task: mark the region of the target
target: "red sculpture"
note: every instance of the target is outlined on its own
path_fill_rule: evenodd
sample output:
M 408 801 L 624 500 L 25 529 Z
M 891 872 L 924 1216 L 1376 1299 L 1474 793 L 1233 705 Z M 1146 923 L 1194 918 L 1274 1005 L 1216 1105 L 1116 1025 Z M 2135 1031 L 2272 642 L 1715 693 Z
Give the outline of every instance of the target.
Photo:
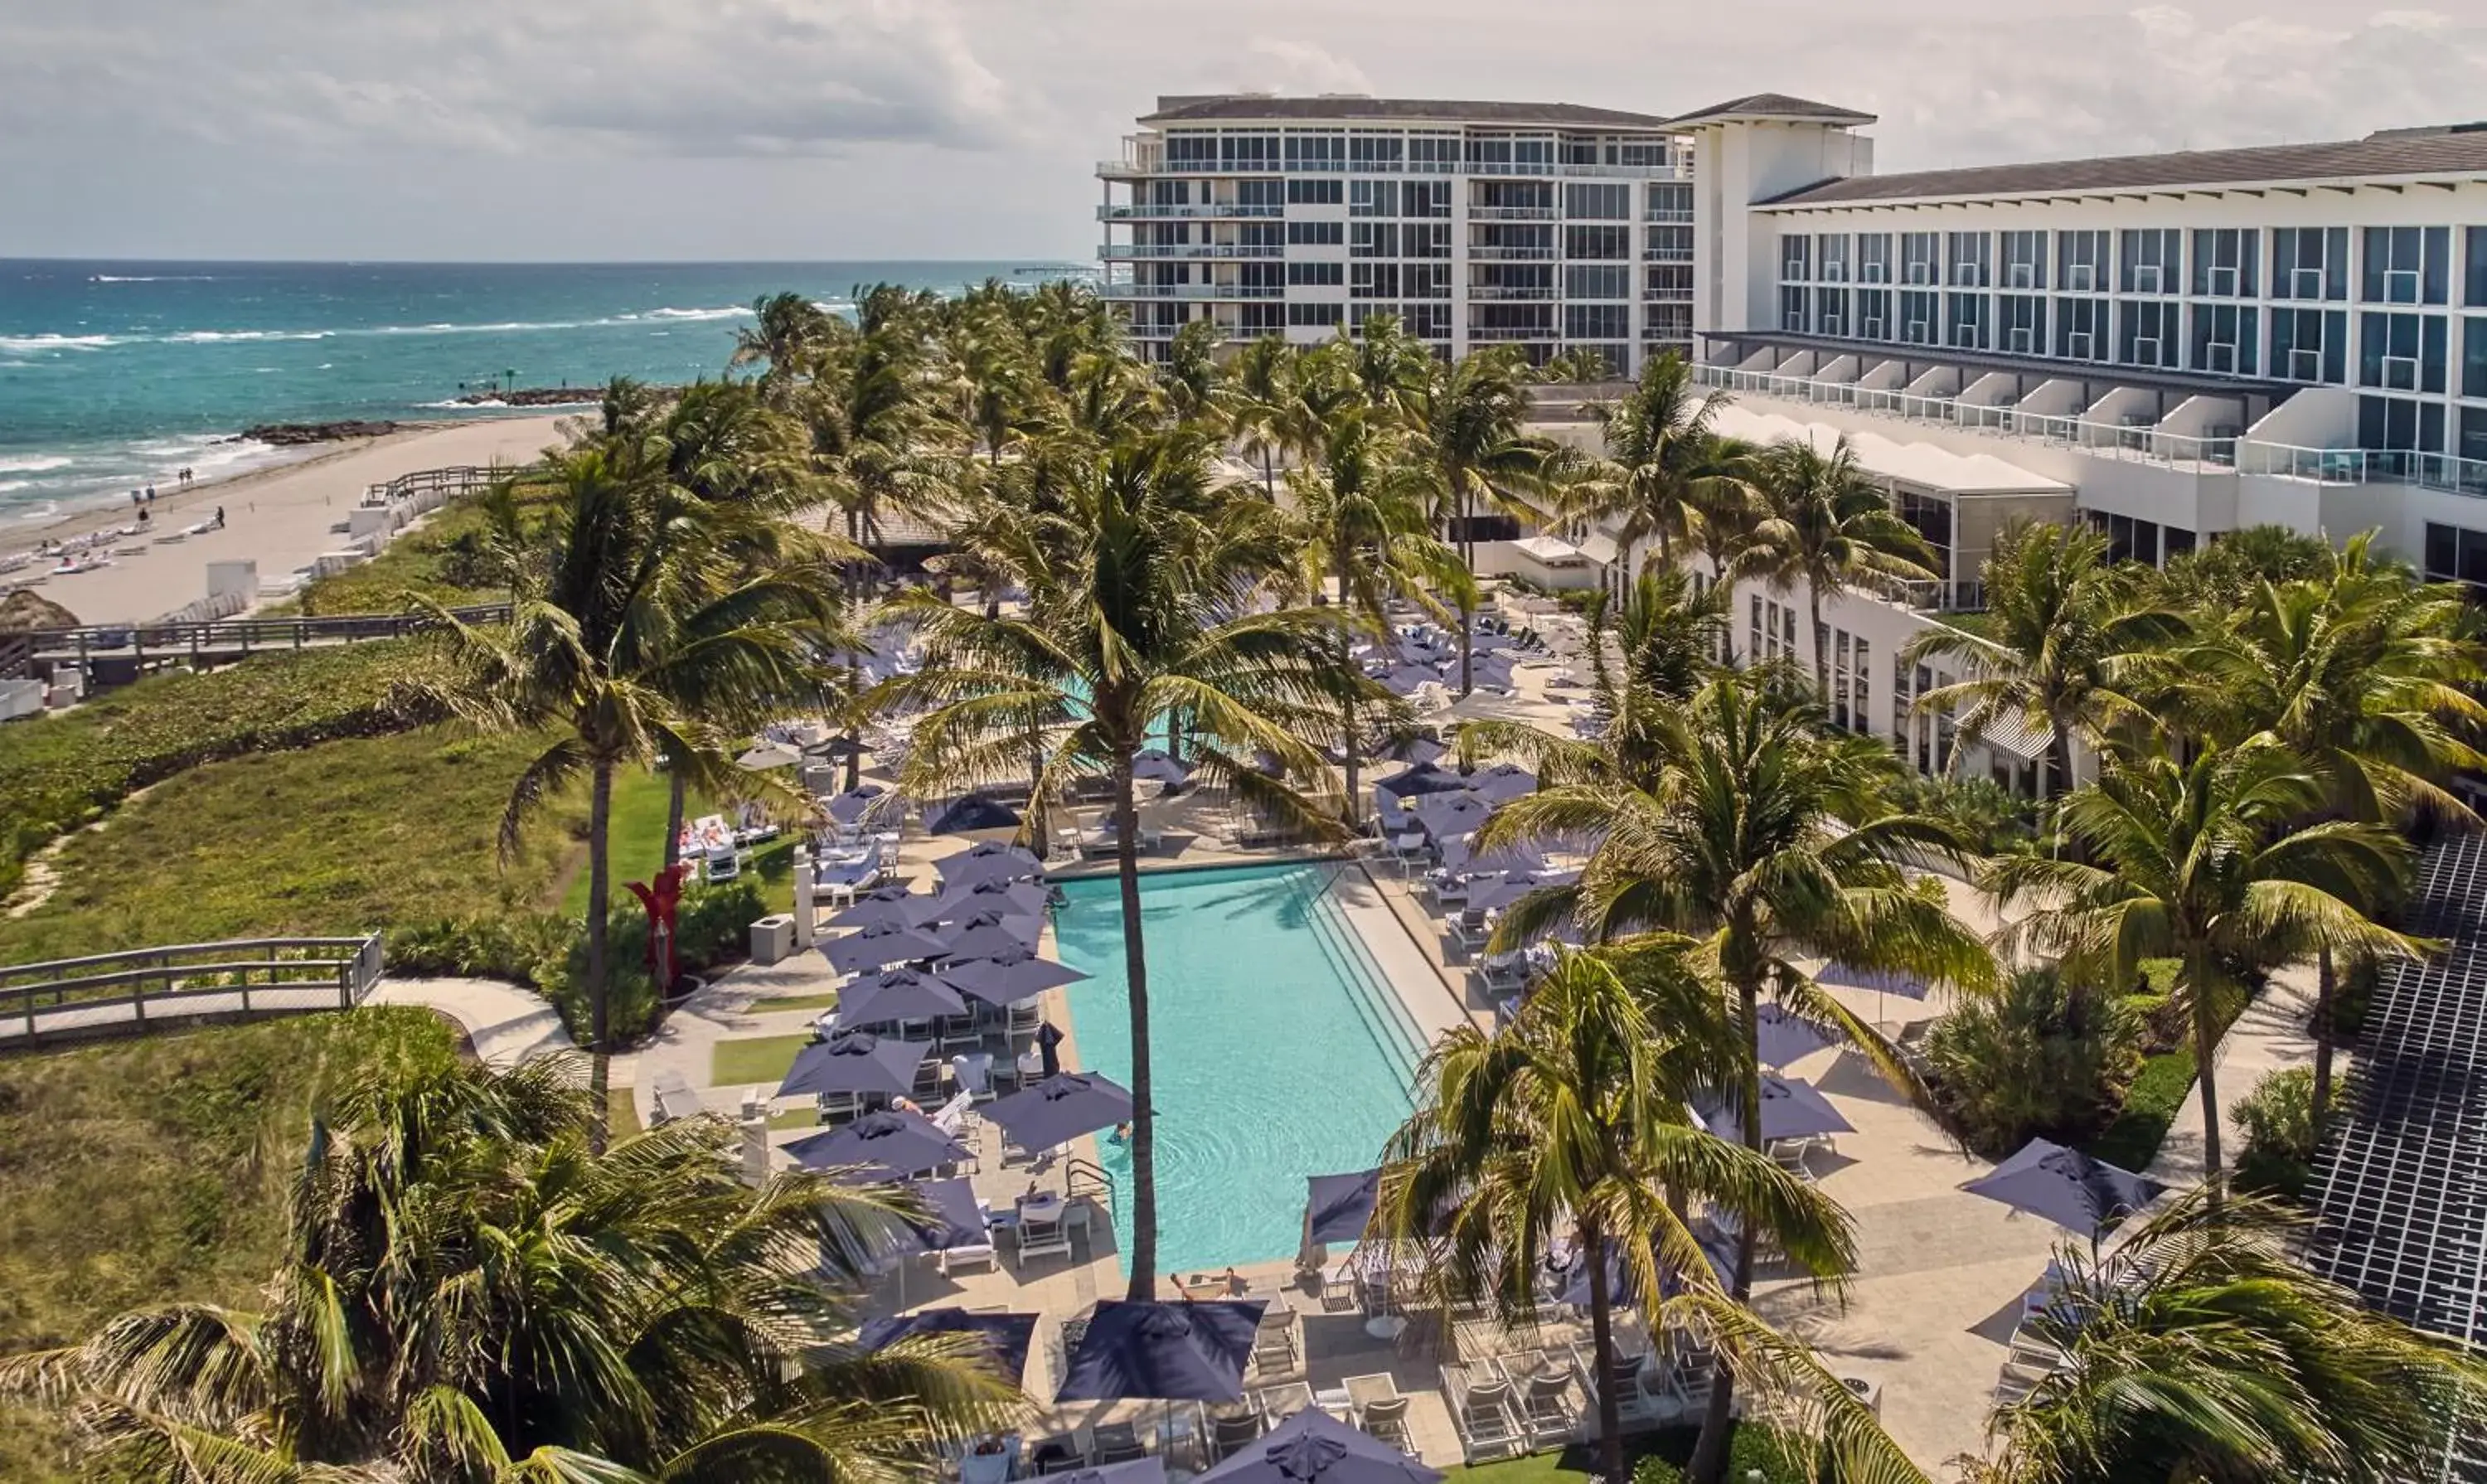
M 627 882 L 627 886 L 638 899 L 649 915 L 649 938 L 645 960 L 661 994 L 669 994 L 678 975 L 675 949 L 677 912 L 689 864 L 679 863 L 657 874 L 655 886 L 639 882 Z

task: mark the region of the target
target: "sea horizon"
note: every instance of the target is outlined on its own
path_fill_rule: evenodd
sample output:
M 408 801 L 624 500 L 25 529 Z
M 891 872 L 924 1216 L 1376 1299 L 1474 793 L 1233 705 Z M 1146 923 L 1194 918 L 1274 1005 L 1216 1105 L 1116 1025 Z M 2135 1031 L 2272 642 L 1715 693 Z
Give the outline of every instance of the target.
M 492 262 L 0 257 L 0 530 L 110 505 L 144 485 L 169 486 L 183 466 L 204 481 L 317 454 L 231 440 L 251 425 L 349 420 L 422 421 L 509 414 L 511 409 L 463 406 L 456 398 L 495 379 L 525 387 L 599 385 L 617 375 L 668 383 L 722 375 L 753 298 L 779 292 L 803 292 L 835 311 L 851 308 L 853 290 L 884 282 L 952 294 L 990 278 L 1028 284 L 1084 268 L 1068 259 L 1033 258 L 702 262 Z

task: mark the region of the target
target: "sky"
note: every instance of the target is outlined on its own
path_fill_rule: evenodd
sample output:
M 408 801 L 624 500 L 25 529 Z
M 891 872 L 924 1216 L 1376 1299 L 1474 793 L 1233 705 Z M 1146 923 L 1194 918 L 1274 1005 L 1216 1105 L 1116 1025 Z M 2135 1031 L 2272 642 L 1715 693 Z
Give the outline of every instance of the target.
M 0 257 L 741 261 L 1091 258 L 1097 241 L 1095 171 L 1158 94 L 1254 90 L 1553 100 L 1670 114 L 1763 90 L 1872 111 L 1883 171 L 2313 139 L 2487 116 L 2487 0 L 2386 7 L 2337 0 L 2129 5 L 2046 0 L 1753 0 L 1691 5 L 1658 0 L 0 0 Z

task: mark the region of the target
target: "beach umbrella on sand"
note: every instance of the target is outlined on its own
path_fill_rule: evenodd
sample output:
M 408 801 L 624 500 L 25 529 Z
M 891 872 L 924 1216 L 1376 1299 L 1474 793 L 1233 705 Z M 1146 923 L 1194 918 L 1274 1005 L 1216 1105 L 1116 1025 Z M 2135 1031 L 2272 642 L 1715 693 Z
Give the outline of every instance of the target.
M 994 1005 L 1010 1005 L 1032 997 L 1050 989 L 1092 976 L 1038 956 L 1026 948 L 1015 948 L 1002 955 L 946 962 L 941 971 L 942 978 L 965 994 Z
M 837 1013 L 840 1025 L 858 1025 L 928 1019 L 964 1014 L 966 1006 L 960 991 L 940 976 L 899 966 L 893 966 L 857 979 L 841 991 Z
M 911 893 L 905 882 L 891 882 L 873 888 L 858 895 L 852 904 L 829 919 L 829 926 L 841 928 L 864 928 L 886 925 L 912 926 L 914 910 L 930 899 Z
M 1307 1241 L 1315 1246 L 1360 1242 L 1378 1204 L 1380 1172 L 1379 1167 L 1360 1172 L 1308 1176 Z
M 824 1094 L 874 1094 L 896 1097 L 909 1091 L 930 1045 L 905 1042 L 864 1031 L 842 1031 L 800 1050 L 773 1096 L 788 1097 Z
M 1295 1412 L 1264 1436 L 1247 1444 L 1194 1479 L 1196 1484 L 1437 1484 L 1445 1476 L 1352 1424 L 1338 1420 L 1316 1406 Z
M 800 751 L 776 742 L 763 742 L 740 755 L 737 760 L 738 766 L 748 770 L 768 770 L 792 766 L 801 760 Z
M 1765 1067 L 1782 1067 L 1836 1044 L 1836 1039 L 1829 1030 L 1774 1003 L 1757 1006 L 1757 1060 Z
M 1077 1346 L 1069 1357 L 1055 1401 L 1137 1399 L 1232 1401 L 1242 1397 L 1244 1372 L 1249 1361 L 1266 1302 L 1255 1300 L 1169 1302 L 1101 1302 Z
M 2094 1250 L 2101 1235 L 2126 1217 L 2140 1212 L 2167 1189 L 2159 1183 L 2043 1138 L 2034 1139 L 1983 1177 L 1963 1184 L 1958 1189 L 2041 1218 L 2089 1239 Z
M 1470 789 L 1491 803 L 1498 804 L 1535 792 L 1538 782 L 1537 775 L 1512 763 L 1499 763 L 1474 772 L 1467 780 Z
M 892 923 L 867 927 L 827 943 L 824 951 L 832 966 L 842 973 L 854 973 L 892 964 L 934 958 L 948 951 L 940 940 L 926 934 Z
M 879 784 L 863 783 L 852 789 L 831 797 L 825 801 L 824 810 L 830 819 L 844 825 L 857 825 L 871 818 L 878 818 L 896 806 L 897 796 L 890 795 Z
M 1043 931 L 1043 918 L 984 909 L 942 924 L 930 931 L 941 940 L 940 956 L 951 959 L 985 958 L 1016 948 L 1034 948 Z
M 1389 670 L 1377 678 L 1385 688 L 1398 695 L 1409 696 L 1427 685 L 1441 684 L 1443 678 L 1438 669 L 1422 665 L 1400 665 Z
M 1760 1135 L 1765 1144 L 1783 1139 L 1802 1139 L 1854 1132 L 1853 1126 L 1818 1089 L 1800 1079 L 1766 1075 L 1760 1078 Z M 1730 1142 L 1743 1142 L 1742 1123 L 1732 1105 L 1697 1115 L 1709 1132 Z
M 902 1179 L 920 1171 L 971 1159 L 970 1151 L 922 1114 L 893 1107 L 868 1113 L 840 1129 L 786 1144 L 785 1151 L 806 1169 L 824 1169 L 855 1165 L 865 1179 Z
M 980 1112 L 985 1119 L 1009 1133 L 1021 1147 L 1032 1152 L 1068 1143 L 1071 1139 L 1130 1121 L 1133 1106 L 1131 1092 L 1105 1077 L 1091 1073 L 1056 1073 L 1023 1090 L 985 1106 Z
M 983 1336 L 991 1348 L 996 1371 L 1012 1386 L 1020 1385 L 1040 1316 L 1036 1314 L 977 1313 L 954 1306 L 875 1319 L 863 1327 L 858 1337 L 863 1350 L 874 1353 L 910 1335 L 928 1333 L 969 1333 Z M 952 1182 L 922 1182 L 920 1190 Z
M 1494 808 L 1490 803 L 1472 793 L 1463 792 L 1454 794 L 1438 794 L 1421 799 L 1412 811 L 1419 825 L 1431 838 L 1438 840 L 1470 832 L 1482 824 Z
M 1020 814 L 1008 806 L 982 795 L 967 795 L 953 800 L 930 814 L 926 821 L 926 831 L 936 834 L 970 834 L 984 831 L 1007 829 L 1016 830 L 1021 823 Z
M 918 909 L 917 926 L 943 919 L 964 920 L 981 912 L 995 912 L 1023 917 L 1044 912 L 1050 895 L 1045 886 L 1022 880 L 999 880 L 951 884 L 926 907 Z

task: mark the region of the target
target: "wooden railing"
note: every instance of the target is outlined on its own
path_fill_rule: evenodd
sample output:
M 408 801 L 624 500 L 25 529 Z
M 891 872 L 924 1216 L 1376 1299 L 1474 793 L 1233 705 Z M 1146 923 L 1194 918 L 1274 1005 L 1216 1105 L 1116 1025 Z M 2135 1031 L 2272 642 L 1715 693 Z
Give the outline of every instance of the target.
M 25 631 L 34 654 L 51 661 L 72 659 L 83 664 L 96 655 L 126 656 L 137 660 L 191 656 L 223 658 L 272 649 L 293 649 L 406 636 L 435 627 L 432 616 L 422 612 L 227 620 L 140 625 L 104 625 Z M 465 606 L 449 611 L 465 623 L 499 623 L 510 618 L 509 603 Z
M 382 973 L 381 938 L 376 933 L 357 938 L 272 938 L 158 946 L 84 957 L 0 966 L 0 1046 L 144 1032 L 158 1023 L 352 1008 L 368 994 Z

